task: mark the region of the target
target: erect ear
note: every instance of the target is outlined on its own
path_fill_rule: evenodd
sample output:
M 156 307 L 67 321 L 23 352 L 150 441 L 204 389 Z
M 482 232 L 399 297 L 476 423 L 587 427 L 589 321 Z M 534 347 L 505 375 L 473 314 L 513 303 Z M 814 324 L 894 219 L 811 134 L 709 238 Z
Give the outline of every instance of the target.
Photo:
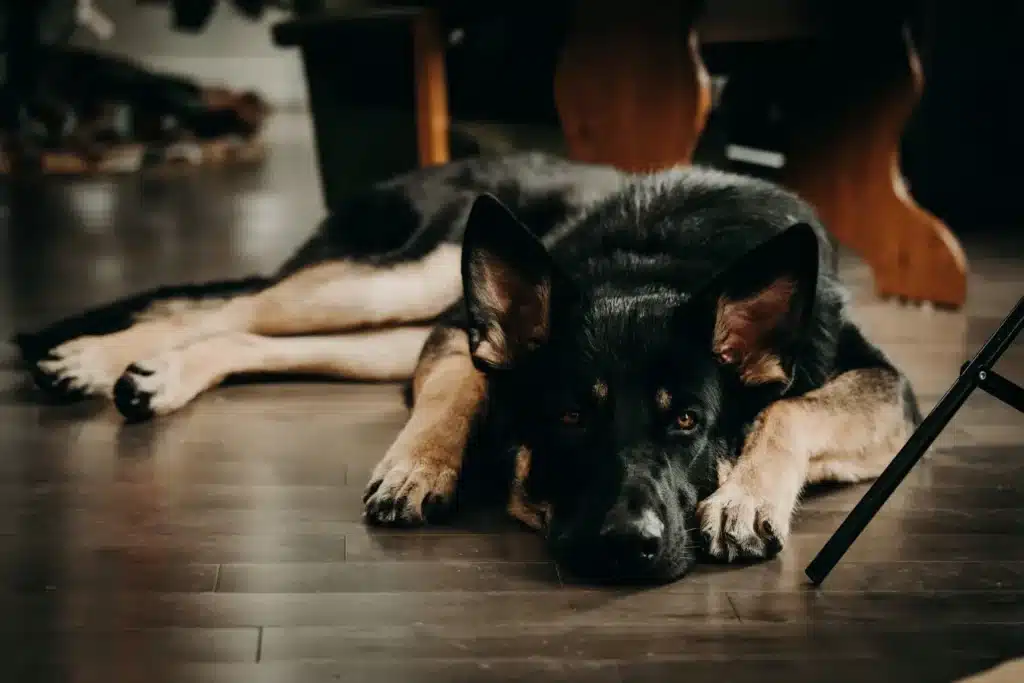
M 734 367 L 741 381 L 749 386 L 776 383 L 788 384 L 792 380 L 793 366 L 792 350 L 805 332 L 815 298 L 819 263 L 819 241 L 814 229 L 806 223 L 798 223 L 757 246 L 713 279 L 698 297 L 713 310 L 712 351 L 721 364 Z
M 493 195 L 483 194 L 476 199 L 468 216 L 462 252 L 462 270 L 464 293 L 469 321 L 470 348 L 475 363 L 490 368 L 508 368 L 545 342 L 549 337 L 553 282 L 555 278 L 553 262 L 542 243 Z

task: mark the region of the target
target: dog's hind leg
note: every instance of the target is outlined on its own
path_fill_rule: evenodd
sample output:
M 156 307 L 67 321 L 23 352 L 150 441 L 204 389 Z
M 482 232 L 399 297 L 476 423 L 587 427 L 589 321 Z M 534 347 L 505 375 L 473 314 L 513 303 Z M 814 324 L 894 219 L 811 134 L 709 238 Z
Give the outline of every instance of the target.
M 41 387 L 59 396 L 67 398 L 79 393 L 69 379 L 64 380 L 52 372 L 43 372 L 38 365 L 39 361 L 55 359 L 47 357 L 53 349 L 71 340 L 86 336 L 97 337 L 123 331 L 140 322 L 169 317 L 186 311 L 218 308 L 231 298 L 260 291 L 271 284 L 271 280 L 259 277 L 251 277 L 246 279 L 162 287 L 146 291 L 99 306 L 60 320 L 34 332 L 16 334 L 12 340 L 17 347 L 26 366 L 35 374 Z
M 798 397 L 781 400 L 770 405 L 759 415 L 734 466 L 725 473 L 717 491 L 699 505 L 698 512 L 711 555 L 720 559 L 758 559 L 776 554 L 786 542 L 797 501 L 805 484 L 826 481 L 855 481 L 876 476 L 902 445 L 914 427 L 917 410 L 904 378 L 892 367 L 880 366 L 845 371 L 818 389 Z
M 137 323 L 113 334 L 81 337 L 59 345 L 36 363 L 37 382 L 52 389 L 91 395 L 111 395 L 115 383 L 132 363 L 148 359 L 208 337 L 229 333 L 248 333 L 264 335 L 306 335 L 343 332 L 368 327 L 425 321 L 437 317 L 457 301 L 461 293 L 460 252 L 458 245 L 441 245 L 421 259 L 382 266 L 346 261 L 331 261 L 306 267 L 257 292 L 231 298 L 222 305 L 209 308 L 191 308 Z
M 370 381 L 406 380 L 412 377 L 418 358 L 431 327 L 397 327 L 383 330 L 370 330 L 345 334 L 301 337 L 268 337 L 246 333 L 230 333 L 204 338 L 192 344 L 167 351 L 150 359 L 135 362 L 116 383 L 113 392 L 115 405 L 126 418 L 133 421 L 170 413 L 183 407 L 202 392 L 219 384 L 233 374 L 304 374 Z
M 472 363 L 467 336 L 463 330 L 437 327 L 425 345 L 413 379 L 413 406 L 410 418 L 372 474 L 364 496 L 366 520 L 371 523 L 385 525 L 417 525 L 437 520 L 450 511 L 470 434 L 486 395 L 486 378 Z

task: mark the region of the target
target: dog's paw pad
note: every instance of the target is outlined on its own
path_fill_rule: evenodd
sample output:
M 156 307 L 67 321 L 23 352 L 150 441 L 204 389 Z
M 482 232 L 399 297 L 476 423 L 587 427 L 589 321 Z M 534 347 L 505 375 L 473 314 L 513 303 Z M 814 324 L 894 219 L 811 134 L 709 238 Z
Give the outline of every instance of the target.
M 435 462 L 412 462 L 408 459 L 386 458 L 364 492 L 365 511 L 363 515 L 369 524 L 384 526 L 418 526 L 442 521 L 450 515 L 454 506 L 454 495 L 458 472 L 451 467 Z M 390 459 L 395 464 L 386 466 Z

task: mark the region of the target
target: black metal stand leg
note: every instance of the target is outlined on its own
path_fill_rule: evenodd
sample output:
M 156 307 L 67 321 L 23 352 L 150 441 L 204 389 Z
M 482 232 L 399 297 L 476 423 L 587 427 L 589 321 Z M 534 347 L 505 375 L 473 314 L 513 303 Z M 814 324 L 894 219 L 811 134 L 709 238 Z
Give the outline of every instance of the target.
M 983 372 L 979 376 L 979 387 L 994 397 L 1019 411 L 1024 413 L 1024 389 L 993 371 Z
M 1024 326 L 1024 296 L 975 356 L 962 370 L 961 375 L 927 416 L 807 567 L 805 573 L 815 585 L 820 585 L 929 447 L 950 421 L 975 388 L 979 387 L 1024 412 L 1024 390 L 993 372 L 992 368 Z

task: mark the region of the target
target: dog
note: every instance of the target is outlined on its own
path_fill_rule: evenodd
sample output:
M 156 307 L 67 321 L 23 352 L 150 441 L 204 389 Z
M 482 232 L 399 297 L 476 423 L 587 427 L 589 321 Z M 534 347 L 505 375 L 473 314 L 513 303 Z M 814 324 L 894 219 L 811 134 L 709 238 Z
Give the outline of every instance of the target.
M 576 577 L 599 581 L 657 583 L 679 579 L 704 555 L 728 562 L 768 559 L 784 548 L 800 494 L 808 483 L 860 481 L 876 477 L 922 418 L 909 381 L 851 320 L 824 228 L 809 205 L 787 190 L 765 181 L 695 166 L 639 175 L 528 152 L 497 158 L 478 157 L 408 173 L 355 195 L 331 212 L 313 236 L 271 277 L 156 290 L 77 316 L 16 340 L 39 386 L 56 397 L 107 396 L 130 421 L 166 415 L 236 373 L 315 373 L 349 380 L 404 380 L 412 413 L 373 472 L 364 495 L 366 521 L 383 526 L 413 526 L 443 522 L 472 480 L 493 483 L 510 515 L 543 534 L 554 557 Z
M 40 155 L 45 169 L 120 171 L 134 171 L 178 162 L 229 158 L 235 151 L 258 140 L 271 107 L 256 92 L 237 92 L 206 86 L 190 78 L 157 72 L 124 58 L 81 48 L 60 45 L 40 47 L 37 56 L 38 83 L 24 103 L 24 124 L 7 139 L 2 153 L 9 155 L 29 152 Z M 0 95 L 13 96 L 1 86 Z

